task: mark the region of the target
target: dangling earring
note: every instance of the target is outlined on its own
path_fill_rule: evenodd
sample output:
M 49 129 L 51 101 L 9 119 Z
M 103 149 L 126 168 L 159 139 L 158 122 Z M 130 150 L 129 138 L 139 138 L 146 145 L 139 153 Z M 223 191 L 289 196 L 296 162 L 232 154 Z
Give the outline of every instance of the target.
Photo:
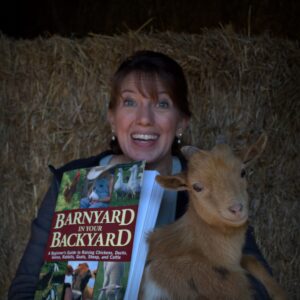
M 115 132 L 112 130 L 112 135 L 111 140 L 114 141 L 116 140 Z
M 177 144 L 181 144 L 182 140 L 182 137 L 183 135 L 181 131 L 179 132 L 178 132 L 176 136 L 177 138 Z

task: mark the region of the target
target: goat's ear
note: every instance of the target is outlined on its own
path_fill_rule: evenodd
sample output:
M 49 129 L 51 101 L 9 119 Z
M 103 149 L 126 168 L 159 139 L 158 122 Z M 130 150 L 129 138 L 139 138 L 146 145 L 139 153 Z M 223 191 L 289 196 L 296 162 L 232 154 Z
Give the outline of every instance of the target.
M 204 158 L 210 155 L 210 152 L 205 150 L 200 149 L 194 146 L 185 146 L 181 148 L 181 151 L 184 156 L 187 160 L 189 160 L 193 154 L 197 153 L 203 156 L 200 157 Z
M 243 159 L 243 162 L 247 168 L 250 164 L 251 164 L 258 158 L 260 157 L 266 146 L 267 142 L 267 136 L 265 132 L 263 132 L 255 143 L 249 147 L 249 148 L 246 152 Z
M 178 191 L 187 189 L 186 180 L 186 174 L 187 173 L 183 172 L 176 175 L 171 176 L 167 176 L 157 175 L 156 177 L 156 181 L 163 187 L 167 189 L 176 190 Z
M 184 156 L 188 161 L 189 159 L 193 154 L 201 151 L 200 149 L 194 146 L 185 146 L 181 148 L 181 151 Z

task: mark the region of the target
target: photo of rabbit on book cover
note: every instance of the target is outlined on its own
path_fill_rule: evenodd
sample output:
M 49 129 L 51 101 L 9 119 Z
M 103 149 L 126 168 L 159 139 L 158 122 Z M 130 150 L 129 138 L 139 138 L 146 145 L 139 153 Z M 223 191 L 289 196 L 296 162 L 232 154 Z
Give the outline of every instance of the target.
M 132 253 L 135 236 L 135 230 L 144 174 L 145 161 L 124 164 L 101 166 L 86 169 L 77 169 L 64 173 L 61 183 L 44 258 L 45 262 L 42 267 L 34 299 L 66 299 L 70 294 L 70 299 L 94 300 L 107 299 L 125 299 L 126 288 L 130 285 L 129 272 L 130 266 L 133 262 Z M 152 175 L 152 183 L 146 182 L 148 187 L 156 182 Z M 145 198 L 150 199 L 149 189 Z M 141 240 L 141 233 L 137 239 Z M 135 241 L 138 247 L 139 241 Z M 144 224 L 138 226 L 143 228 Z

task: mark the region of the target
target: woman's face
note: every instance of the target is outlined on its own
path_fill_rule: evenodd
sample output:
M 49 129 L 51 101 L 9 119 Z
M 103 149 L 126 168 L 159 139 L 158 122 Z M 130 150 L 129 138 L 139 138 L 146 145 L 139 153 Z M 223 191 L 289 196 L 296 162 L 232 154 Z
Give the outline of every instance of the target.
M 146 89 L 147 85 L 144 84 L 147 78 L 140 78 L 141 82 L 137 82 L 137 77 L 131 73 L 125 77 L 121 85 L 120 94 L 116 107 L 108 112 L 108 119 L 114 132 L 118 139 L 119 144 L 125 156 L 132 160 L 146 160 L 148 164 L 155 166 L 159 164 L 163 164 L 171 158 L 171 147 L 175 137 L 176 133 L 183 132 L 186 127 L 188 122 L 188 118 L 183 116 L 177 108 L 159 80 L 156 80 L 157 94 L 157 99 L 152 99 Z

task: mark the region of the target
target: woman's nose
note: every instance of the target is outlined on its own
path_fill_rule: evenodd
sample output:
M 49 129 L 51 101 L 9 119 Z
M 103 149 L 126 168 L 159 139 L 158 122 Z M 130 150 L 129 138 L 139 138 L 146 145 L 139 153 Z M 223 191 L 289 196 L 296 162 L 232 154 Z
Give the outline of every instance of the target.
M 153 124 L 154 118 L 154 113 L 152 108 L 151 105 L 141 105 L 137 111 L 137 117 L 136 115 L 137 121 L 138 123 L 145 126 Z

